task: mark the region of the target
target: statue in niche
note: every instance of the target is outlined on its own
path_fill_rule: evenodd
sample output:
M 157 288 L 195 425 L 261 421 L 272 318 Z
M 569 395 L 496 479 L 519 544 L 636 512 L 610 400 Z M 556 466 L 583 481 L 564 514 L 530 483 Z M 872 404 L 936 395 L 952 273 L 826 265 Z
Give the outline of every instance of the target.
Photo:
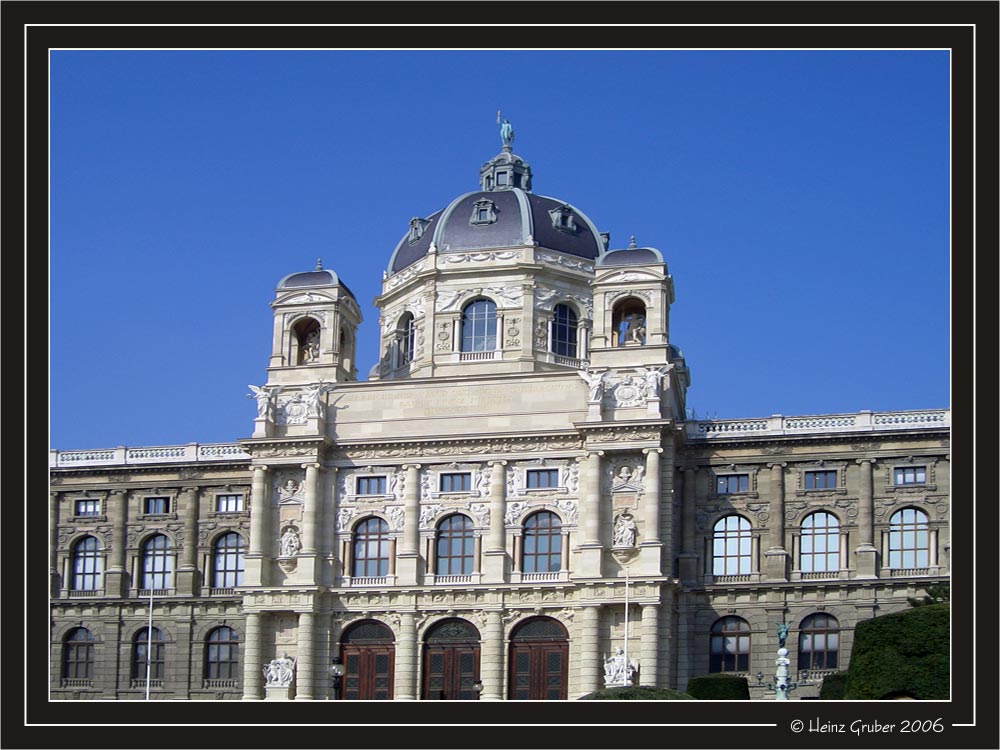
M 301 543 L 298 534 L 293 527 L 288 527 L 279 540 L 280 557 L 291 557 L 296 555 L 301 548 Z
M 613 547 L 634 547 L 636 542 L 637 530 L 636 524 L 633 516 L 626 510 L 616 520 L 613 532 Z
M 619 646 L 613 656 L 604 659 L 605 685 L 624 685 L 630 683 L 634 669 L 634 661 L 631 665 L 624 655 L 623 649 Z
M 303 364 L 312 363 L 318 361 L 320 352 L 320 330 L 314 327 L 307 335 L 304 343 L 301 360 Z
M 607 371 L 599 373 L 592 373 L 584 371 L 577 371 L 578 375 L 587 383 L 589 390 L 588 401 L 592 403 L 600 402 L 602 398 L 604 385 L 604 380 L 607 374 Z
M 290 686 L 294 672 L 295 664 L 295 660 L 289 657 L 287 653 L 283 653 L 281 658 L 275 659 L 271 661 L 263 668 L 263 672 L 267 686 L 286 687 Z
M 645 344 L 646 333 L 645 316 L 639 313 L 629 313 L 621 322 L 619 328 L 620 332 L 619 345 L 631 343 L 638 344 Z
M 661 390 L 662 379 L 669 370 L 670 366 L 658 368 L 654 367 L 644 368 L 642 372 L 646 393 L 646 398 L 649 399 L 659 398 Z

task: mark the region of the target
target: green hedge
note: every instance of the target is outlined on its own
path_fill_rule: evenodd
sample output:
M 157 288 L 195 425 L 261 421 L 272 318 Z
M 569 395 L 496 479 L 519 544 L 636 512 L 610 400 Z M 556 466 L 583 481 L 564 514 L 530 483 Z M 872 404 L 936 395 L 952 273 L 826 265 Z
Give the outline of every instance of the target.
M 583 696 L 578 700 L 696 700 L 692 696 L 682 692 L 666 688 L 658 688 L 646 686 L 632 686 L 630 687 L 618 687 L 602 689 Z
M 848 671 L 845 670 L 827 675 L 823 679 L 819 694 L 819 699 L 832 700 L 840 700 L 844 699 L 847 685 Z
M 949 699 L 949 620 L 950 608 L 948 604 L 933 604 L 860 622 L 857 626 L 844 699 L 878 700 L 891 694 L 903 693 L 925 700 Z
M 699 700 L 749 700 L 750 696 L 748 683 L 745 677 L 727 674 L 713 674 L 692 678 L 687 685 L 686 693 Z

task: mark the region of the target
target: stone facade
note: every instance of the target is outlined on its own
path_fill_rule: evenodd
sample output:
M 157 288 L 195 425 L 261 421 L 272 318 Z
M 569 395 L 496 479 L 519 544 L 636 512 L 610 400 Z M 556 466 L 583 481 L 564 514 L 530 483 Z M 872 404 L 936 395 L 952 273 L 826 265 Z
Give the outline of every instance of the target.
M 52 697 L 70 699 L 143 698 L 162 699 L 265 699 L 264 666 L 284 654 L 295 660 L 294 700 L 332 698 L 330 660 L 343 658 L 346 671 L 337 698 L 475 698 L 478 680 L 482 700 L 575 698 L 603 686 L 605 657 L 622 647 L 638 665 L 637 683 L 683 689 L 691 677 L 721 670 L 749 675 L 753 698 L 772 697 L 753 675 L 773 676 L 778 624 L 788 623 L 795 698 L 815 696 L 823 674 L 847 666 L 856 621 L 907 608 L 906 598 L 949 578 L 949 414 L 948 410 L 701 421 L 686 419 L 687 362 L 668 334 L 674 283 L 658 250 L 634 246 L 614 251 L 577 208 L 530 194 L 530 168 L 506 146 L 481 172 L 482 190 L 411 226 L 390 261 L 379 298 L 381 357 L 365 382 L 357 381 L 354 349 L 361 308 L 335 273 L 321 268 L 283 278 L 273 300 L 274 332 L 265 385 L 251 388 L 258 409 L 251 437 L 232 444 L 51 452 L 51 507 Z M 515 206 L 522 212 L 513 230 L 503 224 Z

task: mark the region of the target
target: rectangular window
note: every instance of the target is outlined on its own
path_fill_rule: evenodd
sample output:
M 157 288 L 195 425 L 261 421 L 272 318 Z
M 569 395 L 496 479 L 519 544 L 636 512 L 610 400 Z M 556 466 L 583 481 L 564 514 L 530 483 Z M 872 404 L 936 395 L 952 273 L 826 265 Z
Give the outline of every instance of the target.
M 144 500 L 144 512 L 148 515 L 160 515 L 169 513 L 169 497 L 146 497 Z
M 508 183 L 508 174 L 504 172 L 500 172 L 496 174 L 496 184 L 499 186 L 506 186 Z
M 895 468 L 894 473 L 894 485 L 901 485 L 922 484 L 926 483 L 926 467 L 922 466 Z
M 238 512 L 244 509 L 243 501 L 244 497 L 242 494 L 221 494 L 216 496 L 216 512 Z
M 825 470 L 823 471 L 809 471 L 805 472 L 805 489 L 832 489 L 836 488 L 837 478 L 837 470 Z
M 526 473 L 527 489 L 532 489 L 553 488 L 558 487 L 559 474 L 558 469 L 540 469 L 538 470 L 528 470 Z
M 387 481 L 385 476 L 366 476 L 357 478 L 357 494 L 362 495 L 382 495 L 386 494 L 386 483 Z
M 467 492 L 471 491 L 471 473 L 450 473 L 440 475 L 440 492 Z
M 717 479 L 717 494 L 729 494 L 741 492 L 747 492 L 749 489 L 749 474 L 734 474 L 736 475 L 719 476 Z
M 96 516 L 100 514 L 100 501 L 97 499 L 82 499 L 75 502 L 75 515 L 79 517 L 86 516 Z

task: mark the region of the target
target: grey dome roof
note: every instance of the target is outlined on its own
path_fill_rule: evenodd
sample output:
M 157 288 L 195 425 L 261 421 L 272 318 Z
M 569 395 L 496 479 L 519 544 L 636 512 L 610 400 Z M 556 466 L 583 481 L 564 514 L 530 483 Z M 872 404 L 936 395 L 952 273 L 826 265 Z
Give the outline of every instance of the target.
M 641 265 L 664 264 L 663 256 L 657 249 L 648 247 L 640 248 L 631 246 L 627 248 L 615 250 L 605 254 L 598 263 L 600 267 L 634 265 Z
M 519 187 L 467 193 L 456 198 L 444 209 L 422 220 L 413 219 L 421 224 L 421 233 L 408 232 L 399 242 L 388 264 L 388 273 L 397 273 L 426 255 L 432 242 L 439 252 L 454 252 L 462 250 L 476 250 L 534 244 L 581 258 L 596 260 L 605 254 L 604 241 L 591 220 L 574 206 L 555 198 L 533 194 Z M 488 220 L 479 222 L 475 213 L 484 207 L 490 215 Z
M 317 267 L 315 270 L 290 274 L 281 279 L 278 284 L 277 291 L 314 287 L 339 286 L 353 298 L 353 294 L 347 286 L 342 282 L 334 271 Z

